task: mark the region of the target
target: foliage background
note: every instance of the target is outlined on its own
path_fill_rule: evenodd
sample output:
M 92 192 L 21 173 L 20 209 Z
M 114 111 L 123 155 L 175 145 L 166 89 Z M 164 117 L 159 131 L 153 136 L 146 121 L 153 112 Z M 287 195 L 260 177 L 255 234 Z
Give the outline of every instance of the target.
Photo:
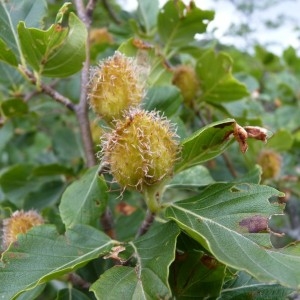
M 227 299 L 244 299 L 250 292 L 255 298 L 284 299 L 299 288 L 299 250 L 295 241 L 300 240 L 300 185 L 299 181 L 300 165 L 299 89 L 300 61 L 296 49 L 288 46 L 279 57 L 258 44 L 249 52 L 223 45 L 219 41 L 204 35 L 207 21 L 213 19 L 213 12 L 193 10 L 188 23 L 171 19 L 177 16 L 171 4 L 159 13 L 156 1 L 140 1 L 139 11 L 128 12 L 114 2 L 100 1 L 93 10 L 89 52 L 91 66 L 119 50 L 130 56 L 137 56 L 139 48 L 131 45 L 134 37 L 158 46 L 161 55 L 146 46 L 151 66 L 145 109 L 159 109 L 178 126 L 178 133 L 187 153 L 177 167 L 178 173 L 170 183 L 164 195 L 164 201 L 173 203 L 154 223 L 150 232 L 139 238 L 134 238 L 147 214 L 142 197 L 139 193 L 125 191 L 121 200 L 119 187 L 106 185 L 112 178 L 98 176 L 94 153 L 99 151 L 99 137 L 102 133 L 101 120 L 95 127 L 93 113 L 88 111 L 90 123 L 86 124 L 86 97 L 82 83 L 89 81 L 80 72 L 85 56 L 84 50 L 85 30 L 83 23 L 72 14 L 56 15 L 64 1 L 39 1 L 36 6 L 18 8 L 18 0 L 7 4 L 1 1 L 1 23 L 7 31 L 1 32 L 0 123 L 0 183 L 1 219 L 9 217 L 12 211 L 34 209 L 39 210 L 50 225 L 35 228 L 26 236 L 20 236 L 20 248 L 13 246 L 3 253 L 0 295 L 28 299 L 46 299 L 64 299 L 70 295 L 75 299 L 109 299 L 102 296 L 109 290 L 113 291 L 112 300 L 125 295 L 128 300 L 146 293 L 150 300 L 155 294 L 170 295 L 170 291 L 181 300 L 188 296 Z M 31 27 L 47 29 L 55 22 L 76 28 L 72 36 L 60 51 L 61 58 L 47 56 L 48 64 L 41 63 L 43 57 L 32 56 L 32 37 L 40 33 L 27 29 Z M 163 59 L 171 66 L 186 64 L 193 66 L 201 81 L 201 92 L 193 106 L 184 103 L 180 90 L 172 84 L 172 72 L 164 66 Z M 222 138 L 226 130 L 232 129 L 234 120 L 240 124 L 265 127 L 273 134 L 267 145 L 250 139 L 247 154 L 241 155 L 237 143 L 225 142 Z M 266 218 L 274 214 L 269 223 L 270 230 L 286 234 L 272 234 L 269 242 L 269 232 L 260 232 L 254 237 L 247 232 L 231 237 L 229 233 L 236 230 L 234 219 L 242 217 L 238 213 L 244 213 L 243 218 L 260 215 Z M 277 176 L 262 179 L 269 187 L 259 185 L 261 170 L 256 165 L 261 154 L 265 150 L 276 152 L 282 158 Z M 134 252 L 137 260 L 121 267 L 115 266 L 113 260 L 98 258 L 109 253 L 113 246 L 120 245 L 116 241 L 127 242 L 125 252 L 119 255 L 126 261 Z M 23 56 L 19 55 L 8 28 L 15 28 L 22 19 L 26 24 L 17 26 Z M 241 203 L 228 192 L 236 189 L 241 193 L 246 189 L 247 197 Z M 114 227 L 104 218 L 99 220 L 107 205 L 114 218 Z M 46 87 L 50 87 L 66 98 L 55 102 Z M 154 260 L 161 256 L 162 271 L 146 260 L 148 256 Z M 211 220 L 227 227 L 224 233 L 218 228 L 209 230 Z M 196 199 L 205 211 L 203 215 L 189 205 Z M 251 241 L 272 251 L 257 254 Z M 30 73 L 17 68 L 17 62 L 23 64 L 31 66 Z M 207 209 L 205 199 L 216 202 L 213 210 Z M 23 257 L 24 253 L 29 257 L 21 266 L 15 257 Z M 13 271 L 11 277 L 4 271 L 8 261 Z M 49 255 L 49 270 L 40 264 Z M 137 280 L 133 265 L 139 265 L 141 272 Z M 103 234 L 102 230 L 109 234 L 111 229 L 115 231 L 113 239 Z M 5 22 L 6 15 L 12 15 L 12 25 Z M 44 41 L 50 41 L 53 33 L 49 30 Z M 17 9 L 17 15 L 12 8 L 8 13 L 2 8 L 7 6 Z M 198 228 L 198 218 L 203 220 L 203 228 Z M 113 279 L 120 282 L 117 289 L 113 287 Z M 296 244 L 280 252 L 275 249 Z M 284 268 L 274 262 L 282 258 Z M 77 1 L 69 9 L 76 12 Z M 281 196 L 278 206 L 275 197 L 268 201 L 273 196 Z M 160 223 L 166 218 L 177 222 Z M 200 33 L 200 39 L 194 40 L 195 32 Z M 186 210 L 194 215 L 185 219 Z M 247 238 L 238 240 L 239 247 L 233 242 L 242 236 Z M 271 187 L 286 193 L 284 197 Z M 285 215 L 280 215 L 286 202 Z M 94 142 L 88 145 L 89 134 Z M 102 28 L 96 35 L 95 28 Z M 68 57 L 74 62 L 68 65 Z M 68 243 L 64 240 L 65 229 Z M 56 39 L 53 46 L 60 45 Z M 206 188 L 211 183 L 214 189 Z M 245 255 L 251 257 L 250 264 Z M 197 144 L 196 151 L 190 150 Z M 16 273 L 19 279 L 16 285 Z

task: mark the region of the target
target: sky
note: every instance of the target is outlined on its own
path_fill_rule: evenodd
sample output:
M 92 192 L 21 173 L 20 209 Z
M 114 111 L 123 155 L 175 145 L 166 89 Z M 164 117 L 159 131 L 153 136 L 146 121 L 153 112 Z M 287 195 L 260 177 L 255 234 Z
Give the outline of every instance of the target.
M 297 25 L 300 29 L 300 0 L 286 0 L 277 2 L 279 3 L 266 10 L 257 11 L 253 16 L 251 20 L 251 24 L 255 30 L 255 35 L 252 36 L 262 45 L 267 45 L 269 50 L 277 54 L 281 54 L 282 51 L 289 46 L 296 48 L 299 53 L 300 47 L 300 31 L 296 32 L 294 29 Z M 228 1 L 220 0 L 195 0 L 198 7 L 202 9 L 212 9 L 216 12 L 214 21 L 211 22 L 208 27 L 208 31 L 210 32 L 214 31 L 214 36 L 225 44 L 234 45 L 244 50 L 248 47 L 247 46 L 244 39 L 239 39 L 225 34 L 231 23 L 239 24 L 239 23 L 243 18 Z M 281 13 L 288 17 L 285 23 L 275 30 L 266 30 L 263 25 L 263 21 L 266 20 L 278 21 Z M 137 5 L 137 0 L 118 0 L 126 5 L 123 6 L 127 9 L 135 9 Z M 165 0 L 160 0 L 161 5 L 167 1 Z M 184 0 L 185 4 L 189 2 L 188 0 Z

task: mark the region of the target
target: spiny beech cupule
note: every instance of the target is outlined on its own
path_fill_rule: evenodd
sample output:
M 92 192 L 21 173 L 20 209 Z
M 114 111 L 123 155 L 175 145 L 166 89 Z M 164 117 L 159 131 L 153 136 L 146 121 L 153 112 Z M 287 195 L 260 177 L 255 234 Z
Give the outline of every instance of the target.
M 280 173 L 282 164 L 282 160 L 280 155 L 274 151 L 270 150 L 263 150 L 260 154 L 258 158 L 257 162 L 262 168 L 262 180 L 264 181 L 268 179 L 276 179 Z
M 145 69 L 139 66 L 134 58 L 128 57 L 117 51 L 114 55 L 106 59 L 97 66 L 91 70 L 91 77 L 89 85 L 89 102 L 95 114 L 99 116 L 107 122 L 109 123 L 113 120 L 122 118 L 124 111 L 130 108 L 139 106 L 144 96 L 145 89 L 144 76 Z
M 11 243 L 16 242 L 18 234 L 24 234 L 30 229 L 35 226 L 39 225 L 44 224 L 44 220 L 40 214 L 34 210 L 25 211 L 21 210 L 19 211 L 15 211 L 12 216 L 8 218 L 3 220 L 3 225 L 2 248 L 7 249 Z
M 133 189 L 143 193 L 149 210 L 154 213 L 159 210 L 160 197 L 166 180 L 171 177 L 175 162 L 178 156 L 179 148 L 174 126 L 165 118 L 160 116 L 158 112 L 147 112 L 139 107 L 144 97 L 147 67 L 138 65 L 137 60 L 126 56 L 117 51 L 114 55 L 101 62 L 98 67 L 92 69 L 89 87 L 89 104 L 97 116 L 103 118 L 113 129 L 102 136 L 102 149 L 101 154 L 103 164 L 109 167 L 116 182 L 124 189 Z
M 175 85 L 179 88 L 183 97 L 184 103 L 189 106 L 191 106 L 193 101 L 196 97 L 199 90 L 199 81 L 197 77 L 196 73 L 192 67 L 187 65 L 179 65 L 173 69 L 174 74 L 172 82 Z
M 172 176 L 174 165 L 178 157 L 179 147 L 174 127 L 166 118 L 160 116 L 158 112 L 148 112 L 138 108 L 128 110 L 124 117 L 116 122 L 114 130 L 104 135 L 102 143 L 102 158 L 110 167 L 110 172 L 121 187 L 136 190 L 144 194 L 145 200 L 150 211 L 154 213 L 159 210 L 159 200 L 166 180 Z

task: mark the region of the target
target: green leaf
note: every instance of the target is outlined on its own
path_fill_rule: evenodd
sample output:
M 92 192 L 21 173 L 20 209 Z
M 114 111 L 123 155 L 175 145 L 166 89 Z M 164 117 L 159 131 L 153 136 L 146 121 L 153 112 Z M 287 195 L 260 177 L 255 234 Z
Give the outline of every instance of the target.
M 7 44 L 1 39 L 0 40 L 0 60 L 2 60 L 7 63 L 11 65 L 16 66 L 18 65 L 18 62 L 16 57 L 12 50 L 8 48 Z
M 193 4 L 188 7 L 181 1 L 168 1 L 161 10 L 158 16 L 158 31 L 160 38 L 165 45 L 166 51 L 171 50 L 168 48 L 177 47 L 184 47 L 190 42 L 194 40 L 195 34 L 200 33 L 204 33 L 206 30 L 208 21 L 213 20 L 214 16 L 214 12 L 202 10 L 198 8 Z
M 257 60 L 262 62 L 266 71 L 277 71 L 282 70 L 283 66 L 282 68 L 281 60 L 278 56 L 259 45 L 258 44 L 254 47 L 255 49 L 255 57 Z
M 73 129 L 68 127 L 54 127 L 52 129 L 53 149 L 56 155 L 59 159 L 61 163 L 68 167 L 74 165 L 77 161 L 81 159 L 82 155 L 82 146 L 75 133 Z
M 24 21 L 27 26 L 34 27 L 41 27 L 43 24 L 43 20 L 47 14 L 47 0 L 42 0 L 38 1 L 32 0 L 21 1 L 17 0 L 11 0 L 8 5 L 8 9 L 15 29 L 20 20 Z
M 0 91 L 1 91 L 5 94 L 7 93 L 9 89 L 13 89 L 19 85 L 24 82 L 24 79 L 20 73 L 17 69 L 1 61 L 0 62 L 0 75 L 1 73 L 0 80 Z
M 218 53 L 211 49 L 207 51 L 198 59 L 196 67 L 196 72 L 200 81 L 201 91 L 203 91 L 199 100 L 214 103 L 238 100 L 249 95 L 249 94 L 245 85 L 234 78 L 231 71 L 233 62 L 229 55 L 223 52 Z
M 11 245 L 8 250 L 3 253 L 0 268 L 0 279 L 1 285 L 0 298 L 5 299 L 12 299 L 25 291 L 30 290 L 38 285 L 72 271 L 83 266 L 90 261 L 109 252 L 113 244 L 109 237 L 97 230 L 91 227 L 82 225 L 78 225 L 71 229 L 66 231 L 65 236 L 59 236 L 54 226 L 46 225 L 42 225 L 33 228 L 24 235 L 19 235 L 17 243 Z
M 147 86 L 151 88 L 152 86 L 157 85 L 162 85 L 164 86 L 172 83 L 173 74 L 170 70 L 166 68 L 164 59 L 159 55 L 157 55 L 157 52 L 154 47 L 150 44 L 145 44 L 145 47 L 140 49 L 135 39 L 132 38 L 121 44 L 118 50 L 127 56 L 132 57 L 136 57 L 138 64 L 145 68 L 146 72 L 149 68 L 150 69 L 147 73 Z M 142 41 L 139 42 L 143 43 Z
M 42 165 L 35 167 L 33 174 L 36 176 L 46 176 L 63 175 L 61 174 L 66 175 L 71 176 L 69 175 L 74 175 L 72 169 L 60 164 L 54 163 L 52 164 Z
M 121 213 L 120 215 L 115 217 L 114 224 L 114 228 L 116 232 L 116 236 L 117 240 L 122 241 L 131 241 L 135 236 L 145 217 L 145 213 L 143 209 L 141 208 L 137 208 L 136 210 L 128 215 L 124 214 Z M 130 209 L 130 205 L 122 201 L 120 205 L 124 204 L 129 206 Z M 132 207 L 133 210 L 136 207 Z M 126 205 L 125 208 L 126 210 Z
M 17 164 L 19 165 L 14 165 L 10 167 L 3 172 L 0 177 L 0 185 L 3 191 L 9 200 L 18 206 L 22 206 L 22 202 L 24 198 L 28 193 L 37 189 L 38 187 L 36 181 L 32 180 L 32 174 L 33 166 L 29 164 Z
M 46 286 L 46 284 L 41 284 L 32 289 L 24 292 L 17 297 L 17 300 L 23 300 L 34 299 L 38 299 L 38 295 L 39 297 L 41 293 L 42 293 Z
M 24 200 L 23 210 L 24 209 L 25 210 L 36 209 L 40 211 L 45 208 L 55 204 L 60 200 L 62 194 L 65 189 L 66 185 L 65 183 L 59 180 L 52 180 L 48 182 L 47 181 L 44 185 L 43 183 L 38 190 L 28 193 Z
M 43 18 L 45 17 L 47 8 L 47 2 L 44 0 L 37 1 L 33 0 L 20 1 L 18 0 L 12 0 L 7 3 L 3 1 L 0 2 L 0 18 L 1 22 L 0 39 L 0 59 L 1 59 L 14 66 L 18 65 L 17 64 L 17 59 L 20 55 L 17 33 L 16 32 L 17 25 L 21 19 L 29 26 L 40 26 Z
M 174 203 L 167 208 L 166 217 L 173 220 L 190 236 L 197 241 L 215 256 L 217 260 L 229 266 L 239 270 L 244 270 L 260 281 L 271 283 L 276 282 L 288 287 L 297 288 L 300 283 L 300 245 L 295 245 L 281 251 L 272 248 L 268 231 L 268 220 L 272 214 L 281 214 L 283 207 L 276 203 L 272 204 L 267 199 L 273 196 L 282 196 L 283 194 L 270 187 L 251 184 L 238 184 L 218 183 L 208 187 L 200 195 Z
M 249 171 L 249 172 L 242 176 L 235 179 L 234 182 L 237 183 L 250 183 L 259 184 L 261 180 L 262 170 L 262 168 L 258 165 L 254 165 L 256 166 Z
M 28 112 L 28 105 L 23 100 L 19 99 L 11 99 L 2 103 L 1 107 L 3 111 L 4 114 L 8 117 L 25 114 Z
M 283 58 L 287 65 L 291 68 L 299 72 L 300 68 L 300 58 L 298 57 L 296 49 L 290 46 L 288 48 L 284 50 L 283 54 Z
M 176 173 L 178 173 L 193 166 L 198 165 L 221 154 L 230 145 L 231 141 L 228 137 L 228 134 L 233 131 L 235 120 L 233 119 L 225 119 L 225 120 L 212 123 L 204 127 L 197 131 L 191 136 L 185 139 L 181 144 L 182 148 L 181 155 L 181 160 L 177 164 L 175 168 Z
M 265 113 L 264 115 L 264 119 L 270 128 L 275 129 L 279 129 L 283 128 L 286 130 L 293 131 L 297 130 L 299 126 L 299 122 L 300 108 L 294 105 L 284 105 L 280 107 L 279 107 L 274 111 L 269 113 Z
M 55 300 L 64 300 L 68 299 L 73 300 L 90 300 L 91 298 L 86 295 L 78 290 L 77 290 L 73 288 L 68 288 L 60 290 L 59 291 Z
M 47 31 L 26 27 L 24 22 L 19 22 L 18 30 L 22 51 L 27 62 L 36 72 L 45 76 L 52 77 L 67 77 L 81 70 L 85 57 L 85 50 L 87 35 L 87 31 L 85 26 L 76 15 L 70 13 L 68 21 L 68 26 L 64 27 L 60 24 L 53 24 Z
M 236 274 L 236 278 L 226 283 L 219 298 L 217 299 L 224 300 L 239 299 L 244 300 L 261 299 L 259 300 L 272 299 L 287 299 L 287 296 L 292 293 L 293 290 L 282 286 L 277 284 L 268 284 L 259 282 L 252 277 L 248 274 L 244 272 L 239 272 Z
M 116 266 L 107 271 L 92 285 L 91 289 L 95 294 L 98 299 L 112 300 L 115 299 L 162 299 L 171 297 L 168 281 L 169 273 L 169 267 L 175 256 L 175 249 L 176 239 L 179 233 L 178 227 L 172 222 L 168 222 L 157 226 L 153 228 L 146 234 L 135 241 L 130 243 L 134 250 L 137 263 L 136 267 Z
M 208 169 L 204 166 L 198 165 L 183 171 L 178 174 L 176 174 L 169 184 L 168 182 L 167 188 L 195 188 L 202 187 L 215 182 L 213 178 L 211 176 Z
M 174 86 L 154 86 L 148 90 L 147 94 L 143 103 L 143 107 L 147 110 L 151 111 L 152 110 L 162 111 L 164 115 L 169 118 L 176 114 L 182 102 L 182 97 L 179 89 Z
M 29 198 L 32 196 L 37 196 L 36 201 L 37 206 L 42 205 L 43 199 L 41 198 L 45 197 L 45 205 L 47 201 L 54 201 L 57 192 L 61 191 L 63 184 L 59 178 L 48 174 L 48 176 L 40 176 L 37 174 L 35 174 L 35 168 L 32 164 L 26 163 L 11 165 L 0 174 L 0 186 L 6 197 L 10 201 L 20 208 L 23 208 L 24 200 L 31 202 L 35 200 Z M 52 196 L 48 190 L 54 188 Z
M 252 124 L 261 125 L 261 121 L 260 117 L 264 114 L 264 110 L 260 102 L 256 101 L 253 101 L 253 98 L 249 97 L 248 97 L 232 102 L 222 102 L 219 106 L 216 102 L 214 105 L 217 109 L 224 110 L 226 115 L 231 116 L 237 119 L 241 122 L 245 122 L 246 123 L 251 122 Z
M 59 207 L 60 212 L 63 222 L 66 226 L 68 228 L 72 227 L 77 224 L 82 224 L 95 225 L 96 220 L 100 217 L 106 207 L 108 196 L 108 190 L 104 178 L 99 176 L 97 171 L 98 167 L 95 167 L 88 170 L 81 178 L 70 185 L 66 190 L 62 196 L 61 203 Z
M 0 1 L 0 11 L 1 29 L 0 31 L 1 45 L 0 49 L 2 50 L 1 53 L 5 48 L 10 53 L 2 54 L 5 57 L 9 56 L 14 55 L 15 57 L 19 55 L 17 44 L 18 41 L 13 22 L 11 16 L 9 12 L 9 7 L 5 3 L 4 1 Z M 13 58 L 8 59 L 14 62 L 14 58 Z
M 1 140 L 0 147 L 0 154 L 3 149 L 4 149 L 6 145 L 12 138 L 14 134 L 14 129 L 13 125 L 11 121 L 6 121 L 4 125 L 1 127 L 0 128 L 0 142 Z
M 177 254 L 175 262 L 171 265 L 171 274 L 170 279 L 174 298 L 183 300 L 186 299 L 215 299 L 219 296 L 225 273 L 225 265 L 221 264 L 214 258 L 200 251 L 191 250 Z
M 159 9 L 159 1 L 157 0 L 138 0 L 137 16 L 140 24 L 143 28 L 146 34 L 150 35 L 152 30 L 155 26 L 156 24 L 157 16 Z
M 144 292 L 140 282 L 137 279 L 137 275 L 135 269 L 131 267 L 123 266 L 114 266 L 104 273 L 100 278 L 100 279 L 93 284 L 90 290 L 94 292 L 97 299 L 100 300 L 129 299 L 137 300 L 140 299 L 147 299 L 145 295 L 143 295 Z
M 268 141 L 266 147 L 272 149 L 276 151 L 286 151 L 290 149 L 292 147 L 293 143 L 293 138 L 292 134 L 288 131 L 284 129 L 280 129 L 274 134 L 272 136 Z

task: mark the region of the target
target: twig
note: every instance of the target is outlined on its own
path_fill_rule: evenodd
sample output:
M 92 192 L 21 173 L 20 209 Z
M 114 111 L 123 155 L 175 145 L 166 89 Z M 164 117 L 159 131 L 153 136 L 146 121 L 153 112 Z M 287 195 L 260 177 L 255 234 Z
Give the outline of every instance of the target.
M 82 140 L 85 153 L 87 167 L 91 167 L 97 164 L 96 156 L 94 153 L 94 147 L 91 133 L 90 126 L 88 118 L 88 114 L 87 107 L 79 104 L 80 105 L 76 105 L 75 109 L 77 118 L 79 125 Z
M 83 21 L 85 25 L 88 23 L 87 20 L 86 9 L 84 5 L 83 0 L 74 0 L 74 5 L 75 3 L 77 13 L 79 17 L 81 20 L 82 21 Z
M 155 214 L 147 210 L 146 216 L 139 229 L 136 235 L 136 239 L 137 238 L 143 235 L 147 232 L 154 221 L 155 217 Z
M 197 106 L 195 102 L 194 103 L 193 101 L 192 108 L 195 112 L 195 113 L 199 118 L 203 125 L 204 126 L 205 126 L 209 123 L 208 122 L 206 119 L 200 111 L 200 110 Z
M 75 107 L 76 114 L 78 121 L 85 153 L 86 161 L 86 165 L 89 167 L 96 165 L 97 161 L 94 152 L 94 147 L 91 133 L 89 120 L 88 115 L 87 92 L 87 88 L 89 80 L 90 56 L 90 52 L 89 37 L 87 37 L 86 46 L 86 60 L 84 64 L 83 68 L 81 72 L 81 90 L 79 103 Z M 87 11 L 84 5 L 82 0 L 74 0 L 77 10 L 77 12 L 80 18 L 84 23 L 88 31 L 92 20 L 92 13 L 93 12 L 89 11 L 89 16 L 87 15 Z M 92 7 L 88 8 L 91 9 Z
M 45 84 L 41 82 L 40 83 L 40 88 L 42 92 L 48 95 L 52 98 L 57 102 L 62 104 L 70 110 L 73 111 L 77 110 L 76 109 L 75 104 L 71 102 L 72 101 L 68 98 L 62 95 L 51 87 L 51 86 Z M 21 66 L 18 67 L 21 69 L 21 70 L 26 76 L 29 81 L 35 85 L 36 85 L 37 81 L 37 79 L 32 72 L 27 69 L 26 69 Z
M 86 11 L 86 15 L 90 21 L 91 19 L 92 21 L 92 17 L 93 13 L 97 0 L 89 0 L 88 4 L 87 2 Z
M 119 25 L 122 24 L 122 23 L 117 16 L 111 7 L 108 0 L 102 0 L 102 2 L 105 8 L 109 14 L 111 18 L 115 23 Z
M 25 102 L 27 102 L 32 98 L 37 95 L 43 92 L 44 91 L 35 90 L 29 93 L 24 95 L 24 97 L 23 97 Z M 51 89 L 52 88 L 60 81 L 57 79 L 55 80 L 48 85 Z
M 89 35 L 86 42 L 86 60 L 84 64 L 83 68 L 81 72 L 81 91 L 79 103 L 76 106 L 76 113 L 81 133 L 85 154 L 87 160 L 86 163 L 88 167 L 94 166 L 97 162 L 96 157 L 94 153 L 94 147 L 90 127 L 88 116 L 88 106 L 87 101 L 89 76 L 90 62 L 90 52 Z M 92 22 L 92 15 L 96 0 L 89 0 L 86 9 L 84 6 L 82 0 L 74 0 L 77 10 L 79 16 L 84 23 L 88 31 Z M 112 214 L 109 208 L 107 206 L 106 210 L 101 217 L 101 222 L 104 232 L 108 234 L 111 238 L 115 238 L 114 223 Z
M 75 286 L 79 287 L 83 289 L 89 289 L 91 285 L 92 284 L 86 281 L 81 277 L 77 274 L 73 272 L 71 273 L 69 273 L 67 279 L 71 282 L 73 286 Z
M 114 228 L 114 223 L 111 211 L 107 206 L 106 210 L 101 217 L 101 223 L 103 230 L 107 235 L 113 239 L 117 238 L 116 237 L 116 234 Z
M 222 153 L 222 156 L 228 169 L 233 177 L 236 178 L 238 177 L 236 176 L 238 176 L 236 171 L 229 157 L 226 153 Z

